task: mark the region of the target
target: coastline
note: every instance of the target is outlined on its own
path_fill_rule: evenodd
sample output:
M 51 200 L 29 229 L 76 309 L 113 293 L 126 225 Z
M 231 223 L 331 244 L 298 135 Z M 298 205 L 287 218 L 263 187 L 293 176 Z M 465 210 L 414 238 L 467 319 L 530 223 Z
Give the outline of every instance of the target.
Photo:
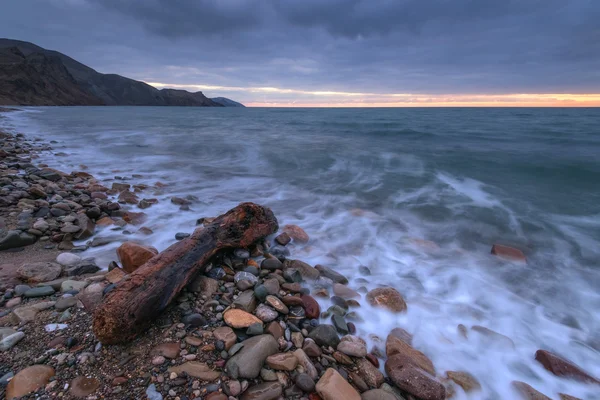
M 49 396 L 57 396 L 61 390 L 65 391 L 63 398 L 71 398 L 70 390 L 61 389 L 66 384 L 72 385 L 76 375 L 84 375 L 96 380 L 100 383 L 92 395 L 103 396 L 107 398 L 120 398 L 129 395 L 139 398 L 148 388 L 151 382 L 158 391 L 166 398 L 191 395 L 196 396 L 205 396 L 210 390 L 215 388 L 214 384 L 202 383 L 201 379 L 188 377 L 185 372 L 180 374 L 176 373 L 175 378 L 171 379 L 172 374 L 168 370 L 168 366 L 181 365 L 190 362 L 197 362 L 201 361 L 212 369 L 221 372 L 230 356 L 224 357 L 221 352 L 217 351 L 221 346 L 214 339 L 214 329 L 224 327 L 224 322 L 219 317 L 220 313 L 222 318 L 226 310 L 231 304 L 231 300 L 236 300 L 248 289 L 244 290 L 245 284 L 238 285 L 239 281 L 254 280 L 245 275 L 249 279 L 239 279 L 236 283 L 235 276 L 241 271 L 236 271 L 236 268 L 223 268 L 224 276 L 221 271 L 214 272 L 214 281 L 203 280 L 202 292 L 198 293 L 189 290 L 183 293 L 175 303 L 160 319 L 156 321 L 147 333 L 142 337 L 123 347 L 119 346 L 109 346 L 97 349 L 97 343 L 90 334 L 91 316 L 89 310 L 84 307 L 87 300 L 80 300 L 82 305 L 78 303 L 71 308 L 73 314 L 68 327 L 60 333 L 65 343 L 54 344 L 56 350 L 66 350 L 61 353 L 52 351 L 44 362 L 55 367 L 56 377 L 45 390 Z M 331 326 L 329 323 L 333 315 L 342 314 L 341 318 L 346 318 L 346 322 L 352 322 L 351 320 L 361 308 L 356 306 L 353 299 L 359 297 L 358 303 L 364 303 L 368 295 L 354 290 L 354 288 L 346 287 L 343 278 L 325 269 L 316 269 L 304 263 L 291 266 L 284 263 L 273 270 L 258 267 L 265 263 L 259 253 L 253 253 L 256 257 L 244 257 L 241 267 L 245 270 L 250 267 L 259 269 L 258 278 L 262 280 L 277 279 L 281 285 L 297 283 L 289 273 L 290 270 L 298 270 L 307 274 L 305 281 L 312 281 L 316 278 L 328 278 L 321 281 L 323 287 L 316 287 L 312 284 L 302 290 L 306 291 L 312 289 L 312 295 L 318 298 L 319 294 L 325 295 L 328 300 L 332 294 L 340 298 L 334 300 L 339 302 L 338 308 L 332 308 L 324 311 L 329 314 L 320 315 L 317 311 L 316 315 L 321 317 L 321 324 Z M 394 335 L 384 338 L 387 332 L 382 332 L 382 337 L 377 339 L 369 338 L 380 343 L 376 348 L 371 348 L 368 354 L 374 357 L 349 355 L 344 353 L 340 354 L 340 350 L 335 346 L 329 346 L 336 341 L 320 347 L 321 355 L 316 357 L 310 355 L 310 350 L 306 350 L 311 363 L 320 365 L 323 369 L 313 365 L 317 370 L 319 376 L 324 375 L 326 366 L 331 365 L 338 371 L 345 371 L 345 375 L 341 372 L 339 374 L 354 385 L 354 389 L 358 392 L 365 388 L 361 383 L 361 378 L 370 390 L 371 385 L 366 382 L 371 378 L 362 376 L 360 371 L 369 370 L 376 378 L 376 383 L 380 383 L 381 376 L 376 373 L 365 361 L 374 367 L 391 356 L 387 353 L 388 342 L 393 343 L 389 346 L 394 345 L 402 351 L 420 359 L 428 357 L 419 352 L 410 345 L 410 340 L 406 334 L 401 331 L 396 331 Z M 53 308 L 36 312 L 36 320 L 22 326 L 25 335 L 24 339 L 8 352 L 0 355 L 2 361 L 7 362 L 9 355 L 11 360 L 16 359 L 11 365 L 17 370 L 29 365 L 43 355 L 49 349 L 44 345 L 48 340 L 48 333 L 44 331 L 42 324 L 46 322 L 54 322 L 61 317 Z M 282 391 L 298 386 L 297 377 L 290 373 L 271 368 L 266 371 L 279 371 L 274 374 L 260 371 L 260 373 L 266 375 L 257 381 L 249 378 L 245 385 L 242 379 L 237 380 L 241 390 L 244 386 L 251 388 L 259 384 L 268 384 L 274 376 Z M 187 353 L 180 352 L 174 361 L 162 360 L 156 357 L 166 357 L 152 354 L 163 340 L 169 343 L 180 343 L 179 347 Z M 291 350 L 304 347 L 304 343 L 299 347 L 294 342 L 292 332 L 291 326 L 286 321 L 286 314 L 279 313 L 275 320 L 283 322 L 286 328 L 281 327 L 283 332 L 281 337 L 285 338 L 283 350 L 291 343 L 287 350 Z M 133 206 L 133 198 L 131 194 L 138 196 L 135 192 L 130 192 L 128 187 L 127 192 L 122 192 L 118 195 L 119 186 L 100 193 L 105 193 L 118 201 L 110 203 L 118 203 L 119 196 L 124 203 L 130 202 Z M 88 287 L 98 291 L 101 285 L 103 291 L 111 282 L 104 282 L 104 275 L 90 275 L 82 279 L 90 280 Z M 208 328 L 204 329 L 204 324 L 198 331 L 197 326 L 185 323 L 183 319 L 191 314 L 201 314 L 200 316 L 208 320 Z M 134 221 L 129 215 L 125 205 L 117 210 L 110 210 L 112 219 L 124 221 L 126 217 Z M 445 391 L 460 390 L 456 385 L 447 380 L 441 371 L 437 371 L 438 383 L 443 384 Z M 205 291 L 207 282 L 214 288 L 216 283 L 218 290 L 212 296 L 208 296 Z M 226 392 L 230 390 L 229 385 L 235 386 L 235 383 L 222 383 L 214 393 L 221 391 Z M 294 254 L 285 255 L 286 247 L 273 241 L 274 246 L 283 252 L 282 258 L 288 258 Z M 66 346 L 66 342 L 71 337 L 75 338 L 81 344 Z M 234 379 L 227 379 L 227 372 L 220 374 L 220 379 L 224 382 L 237 381 Z M 295 297 L 292 290 L 284 290 L 283 298 L 290 297 Z M 65 234 L 57 244 L 57 246 L 64 242 L 67 247 L 69 240 L 64 237 L 69 233 L 61 232 Z M 114 226 L 123 229 L 139 229 L 144 225 L 139 225 L 134 228 L 129 228 L 125 225 L 118 227 L 119 223 Z M 30 349 L 27 355 L 17 356 L 24 347 Z M 112 365 L 117 358 L 123 367 L 119 369 Z M 393 382 L 388 380 L 384 389 L 394 388 Z M 97 185 L 92 178 L 88 177 L 87 184 Z M 23 305 L 28 306 L 35 300 L 24 300 Z M 428 381 L 436 390 L 441 391 L 440 386 Z M 299 398 L 313 392 L 297 393 Z M 141 191 L 154 189 L 148 187 L 144 188 L 135 188 Z M 280 331 L 276 327 L 270 324 L 264 324 L 275 330 Z M 506 339 L 491 335 L 502 342 L 506 342 Z M 180 207 L 185 207 L 186 199 L 182 199 Z M 59 364 L 66 352 L 65 364 Z M 309 337 L 300 330 L 304 341 Z M 22 252 L 13 254 L 27 254 L 28 248 Z M 209 398 L 219 399 L 218 393 Z M 318 354 L 313 345 L 308 345 L 316 352 L 311 354 Z M 309 366 L 298 370 L 312 370 Z M 288 271 L 287 275 L 292 282 L 286 281 L 286 271 Z M 143 199 L 138 198 L 135 204 L 139 204 Z M 87 240 L 93 241 L 94 236 L 90 236 Z M 278 391 L 277 387 L 271 387 L 274 392 Z M 296 339 L 300 344 L 300 338 L 295 334 Z M 344 335 L 337 329 L 339 337 Z M 202 338 L 202 345 L 196 338 Z M 65 372 L 63 365 L 69 365 Z M 74 176 L 74 178 L 85 179 L 80 176 Z M 362 355 L 362 345 L 357 345 L 360 349 Z M 94 364 L 89 363 L 93 356 Z M 195 359 L 185 356 L 193 356 L 197 355 Z M 393 338 L 400 339 L 402 343 L 398 342 Z M 169 324 L 162 317 L 169 319 Z M 290 329 L 289 336 L 285 329 Z M 70 224 L 64 224 L 59 227 L 68 226 Z M 179 307 L 186 302 L 187 306 Z M 306 313 L 306 308 L 303 302 L 303 308 Z M 287 300 L 293 302 L 298 302 L 298 300 Z M 307 333 L 310 326 L 305 327 Z M 464 378 L 464 374 L 456 379 Z M 225 297 L 219 293 L 228 294 Z M 191 344 L 198 342 L 198 346 Z M 170 394 L 171 389 L 175 395 Z M 269 307 L 263 302 L 264 307 Z M 339 325 L 344 328 L 339 320 Z M 241 340 L 238 335 L 236 340 Z M 340 281 L 336 282 L 332 277 Z M 388 390 L 388 393 L 396 392 Z M 291 398 L 292 392 L 288 392 Z M 255 304 L 256 308 L 261 306 Z M 428 246 L 429 243 L 422 243 Z M 283 237 L 280 241 L 285 241 Z M 132 357 L 127 361 L 127 357 Z M 382 382 L 378 387 L 382 387 Z M 124 353 L 128 356 L 123 357 Z M 196 390 L 200 391 L 197 395 Z M 422 367 L 427 365 L 421 364 Z M 313 298 L 317 304 L 319 303 Z M 196 380 L 200 382 L 196 384 Z M 105 266 L 98 266 L 104 268 Z M 256 303 L 256 296 L 254 297 Z M 54 384 L 52 382 L 59 382 Z

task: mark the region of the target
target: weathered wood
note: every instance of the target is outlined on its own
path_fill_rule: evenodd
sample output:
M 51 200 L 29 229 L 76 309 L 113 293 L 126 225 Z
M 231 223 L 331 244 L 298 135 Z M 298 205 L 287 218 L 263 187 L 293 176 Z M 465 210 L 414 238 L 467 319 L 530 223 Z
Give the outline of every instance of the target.
M 276 218 L 270 209 L 251 203 L 243 203 L 215 219 L 210 225 L 198 229 L 188 238 L 174 244 L 150 260 L 124 279 L 109 293 L 94 313 L 93 330 L 98 340 L 105 344 L 121 343 L 132 339 L 146 328 L 149 322 L 163 311 L 177 295 L 198 273 L 203 271 L 206 263 L 220 250 L 230 248 L 244 248 L 277 231 L 278 225 Z

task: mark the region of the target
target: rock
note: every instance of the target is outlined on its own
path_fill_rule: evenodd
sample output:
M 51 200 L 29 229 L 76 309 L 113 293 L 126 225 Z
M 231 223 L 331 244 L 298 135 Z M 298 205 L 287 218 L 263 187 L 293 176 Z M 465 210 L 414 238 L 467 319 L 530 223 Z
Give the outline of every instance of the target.
M 16 332 L 14 333 L 4 337 L 0 341 L 0 351 L 5 351 L 9 350 L 13 347 L 21 340 L 25 337 L 25 333 L 23 332 Z
M 523 400 L 552 400 L 551 398 L 534 389 L 534 388 L 527 384 L 523 382 L 517 381 L 513 381 L 512 384 L 515 389 L 521 394 Z
M 179 342 L 166 342 L 156 346 L 152 349 L 150 354 L 153 355 L 163 356 L 170 359 L 174 359 L 178 357 L 181 349 Z
M 388 376 L 395 385 L 402 390 L 422 400 L 445 400 L 446 392 L 444 385 L 432 378 L 425 372 L 411 362 L 407 362 L 407 358 L 400 354 L 396 354 L 388 358 L 385 364 L 385 370 Z
M 275 370 L 290 371 L 294 370 L 298 364 L 298 360 L 296 356 L 292 353 L 278 353 L 270 356 L 266 358 L 266 363 L 270 368 Z
M 88 284 L 88 282 L 84 281 L 66 280 L 61 283 L 61 292 L 67 292 L 73 290 L 82 291 Z
M 9 383 L 6 390 L 6 398 L 9 399 L 19 398 L 28 394 L 36 391 L 47 384 L 49 380 L 55 373 L 54 369 L 45 365 L 34 365 L 24 369 L 17 373 Z
M 189 361 L 181 365 L 175 366 L 168 368 L 168 372 L 174 372 L 179 375 L 184 372 L 190 376 L 197 378 L 201 380 L 211 382 L 216 380 L 220 377 L 221 373 L 218 371 L 213 370 L 206 364 L 199 362 L 193 361 Z
M 24 297 L 29 298 L 40 297 L 49 296 L 55 293 L 55 291 L 52 287 L 48 286 L 40 286 L 42 287 L 37 287 L 30 289 L 24 293 Z
M 314 391 L 315 389 L 315 384 L 314 380 L 307 374 L 305 373 L 301 373 L 296 376 L 295 380 L 295 384 L 304 392 L 310 393 Z
M 333 291 L 335 295 L 347 300 L 348 299 L 356 298 L 360 298 L 361 296 L 359 293 L 343 284 L 335 283 L 333 286 Z
M 86 397 L 96 391 L 100 385 L 100 381 L 94 378 L 89 378 L 82 376 L 78 376 L 71 381 L 71 386 L 69 392 L 72 396 L 81 398 Z
M 302 349 L 297 349 L 293 353 L 297 359 L 299 364 L 303 367 L 305 372 L 314 380 L 318 379 L 319 374 L 316 368 L 307 355 Z
M 372 290 L 368 292 L 366 298 L 370 305 L 376 307 L 381 307 L 386 309 L 390 311 L 398 313 L 407 310 L 407 306 L 402 296 L 396 289 L 389 287 L 383 288 L 377 288 Z
M 344 284 L 344 285 L 348 284 L 348 279 L 344 276 L 335 271 L 330 268 L 326 267 L 322 265 L 316 265 L 315 268 L 319 271 L 320 275 L 330 279 L 335 283 Z
M 226 382 L 223 382 L 223 389 L 226 394 L 230 396 L 235 397 L 239 395 L 241 393 L 242 389 L 241 384 L 239 381 L 235 380 L 230 380 Z
M 340 341 L 336 329 L 332 325 L 324 324 L 318 326 L 311 331 L 308 337 L 312 339 L 320 346 L 330 346 L 336 349 Z
M 316 280 L 319 278 L 320 274 L 318 270 L 306 263 L 302 261 L 298 260 L 287 260 L 284 265 L 286 269 L 290 268 L 298 270 L 302 276 L 303 280 Z
M 7 308 L 11 308 L 21 304 L 22 300 L 22 298 L 20 297 L 16 297 L 11 299 L 5 304 L 6 309 Z
M 263 381 L 267 381 L 271 382 L 272 381 L 277 381 L 277 375 L 275 371 L 269 369 L 263 368 L 262 368 L 260 372 L 260 377 Z
M 268 279 L 264 281 L 262 285 L 266 290 L 267 293 L 273 295 L 277 295 L 279 292 L 280 288 L 280 284 L 278 280 L 273 278 L 272 279 Z M 258 299 L 262 301 L 267 297 L 261 299 L 261 297 L 257 294 L 255 289 L 255 295 L 256 294 Z M 258 290 L 258 285 L 257 288 Z
M 234 281 L 240 290 L 246 290 L 251 288 L 255 286 L 258 282 L 258 278 L 254 275 L 247 272 L 241 271 L 236 273 L 234 277 Z
M 87 274 L 91 274 L 96 272 L 101 269 L 91 260 L 84 260 L 77 264 L 77 265 L 66 267 L 64 270 L 65 275 L 70 276 L 77 276 Z
M 191 234 L 184 232 L 179 232 L 175 234 L 175 239 L 179 241 L 184 239 L 190 236 L 191 236 Z
M 260 304 L 256 309 L 255 312 L 256 316 L 261 320 L 265 322 L 269 322 L 275 320 L 278 316 L 279 315 L 276 311 L 269 307 L 264 304 Z
M 238 353 L 228 360 L 226 367 L 229 375 L 235 379 L 242 378 L 256 378 L 260 374 L 260 370 L 267 357 L 278 352 L 278 345 L 273 336 L 265 334 L 265 335 L 256 336 L 248 339 L 242 342 L 243 347 Z
M 163 397 L 159 392 L 158 393 L 154 384 L 150 384 L 147 389 L 145 393 L 148 398 L 148 400 L 163 400 Z
M 399 339 L 395 336 L 390 334 L 387 338 L 386 343 L 386 354 L 388 358 L 394 356 L 401 357 L 404 361 L 412 364 L 422 369 L 435 376 L 435 370 L 432 362 L 426 355 Z
M 305 311 L 306 318 L 313 319 L 318 319 L 320 315 L 320 306 L 318 302 L 312 297 L 308 295 L 303 295 L 301 298 L 303 307 Z
M 413 338 L 411 334 L 405 330 L 401 328 L 394 328 L 389 334 L 401 340 L 410 345 L 412 345 L 412 338 Z
M 284 232 L 296 242 L 301 243 L 306 243 L 310 240 L 308 235 L 303 229 L 296 225 L 286 225 L 282 228 L 283 232 Z
M 378 389 L 373 389 L 365 392 L 361 394 L 361 400 L 397 400 L 397 398 L 393 395 L 389 393 L 384 390 Z
M 34 263 L 27 263 L 22 265 L 18 268 L 17 272 L 22 279 L 29 282 L 44 282 L 53 280 L 59 277 L 62 272 L 61 264 L 49 262 L 36 262 Z
M 217 280 L 201 275 L 195 279 L 187 286 L 190 291 L 201 293 L 209 298 L 213 296 L 213 294 L 217 292 L 219 288 L 219 283 Z
M 224 342 L 225 346 L 225 350 L 229 350 L 237 341 L 237 337 L 232 329 L 228 327 L 218 327 L 213 332 L 215 339 Z
M 349 356 L 357 357 L 361 358 L 366 356 L 367 350 L 365 341 L 358 337 L 350 335 L 345 335 L 347 336 L 342 337 L 337 347 L 337 350 Z
M 218 392 L 212 392 L 205 397 L 205 400 L 228 400 L 228 397 L 222 393 Z M 172 390 L 170 390 L 170 395 L 177 395 L 175 394 L 177 393 Z
M 265 300 L 269 305 L 273 307 L 276 311 L 282 314 L 288 314 L 289 312 L 288 308 L 285 304 L 284 305 L 280 299 L 272 295 L 268 295 Z
M 241 400 L 271 400 L 278 399 L 282 394 L 282 388 L 279 382 L 266 382 L 251 387 L 244 392 L 241 397 Z
M 484 336 L 487 340 L 491 341 L 492 344 L 514 349 L 515 345 L 513 341 L 509 337 L 482 326 L 476 325 L 471 327 L 471 331 L 472 330 Z
M 521 250 L 511 247 L 497 244 L 493 244 L 491 251 L 491 254 L 495 255 L 501 258 L 508 260 L 522 262 L 526 263 L 526 257 Z
M 546 350 L 538 350 L 535 355 L 535 359 L 544 366 L 544 368 L 559 377 L 571 378 L 580 381 L 590 383 L 600 384 L 599 380 L 593 377 L 572 362 Z
M 76 265 L 83 260 L 78 256 L 72 253 L 65 252 L 58 255 L 56 259 L 56 262 L 64 267 L 72 266 Z
M 223 314 L 223 318 L 226 324 L 234 328 L 238 329 L 243 328 L 247 328 L 251 325 L 255 323 L 262 323 L 262 321 L 257 317 L 242 310 L 236 309 L 229 309 Z M 273 309 L 272 311 L 276 313 Z
M 0 228 L 0 251 L 9 249 L 22 247 L 27 246 L 32 244 L 36 242 L 36 237 L 30 234 L 17 230 L 13 230 L 5 231 Z
M 338 400 L 342 399 L 347 400 L 360 400 L 361 398 L 358 392 L 333 368 L 328 368 L 326 371 L 316 384 L 316 390 L 323 400 Z
M 261 263 L 261 269 L 274 271 L 275 270 L 279 269 L 283 269 L 283 264 L 278 259 L 274 258 L 265 258 Z
M 466 392 L 468 392 L 481 389 L 481 386 L 477 379 L 470 374 L 466 372 L 460 371 L 447 371 L 446 373 L 447 377 L 453 381 L 458 385 Z
M 77 215 L 77 223 L 80 229 L 75 235 L 75 240 L 84 240 L 89 238 L 93 236 L 95 229 L 95 225 L 93 221 L 85 214 L 81 213 Z
M 311 357 L 316 358 L 320 357 L 322 353 L 321 349 L 313 340 L 309 338 L 304 341 L 303 349 L 306 354 Z
M 252 324 L 246 331 L 246 334 L 250 336 L 254 336 L 263 334 L 264 332 L 264 328 L 262 323 L 254 323 L 256 324 Z
M 282 338 L 284 334 L 284 330 L 281 326 L 277 321 L 274 321 L 269 324 L 267 328 L 267 332 L 273 336 L 276 339 Z
M 340 316 L 341 315 L 334 314 L 331 319 L 333 325 L 338 332 L 345 335 L 349 333 L 349 329 L 344 317 Z
M 200 314 L 196 313 L 192 313 L 192 314 L 185 316 L 182 320 L 182 322 L 193 327 L 201 327 L 207 325 L 207 321 L 205 317 Z
M 240 309 L 249 313 L 252 313 L 256 308 L 257 301 L 254 291 L 248 290 L 241 293 L 238 298 L 234 300 L 233 304 L 235 308 Z
M 165 363 L 166 359 L 164 356 L 154 356 L 151 361 L 152 365 L 161 365 Z
M 274 240 L 279 244 L 283 246 L 285 246 L 291 241 L 291 237 L 286 233 L 284 232 L 276 237 Z
M 334 351 L 332 355 L 333 357 L 337 362 L 338 363 L 342 365 L 352 365 L 353 363 L 352 359 L 346 355 L 338 351 Z
M 55 309 L 59 311 L 62 311 L 70 308 L 76 305 L 78 300 L 74 297 L 67 297 L 65 298 L 61 298 L 56 301 L 55 305 Z
M 132 242 L 124 242 L 117 250 L 117 254 L 118 256 L 124 271 L 130 274 L 153 257 L 159 253 L 155 248 L 142 245 Z
M 77 296 L 84 306 L 88 312 L 93 313 L 96 308 L 102 301 L 104 289 L 106 288 L 105 284 L 101 283 L 94 283 L 86 287 L 84 291 L 79 293 Z
M 381 371 L 370 362 L 367 360 L 362 358 L 356 360 L 356 364 L 358 368 L 358 372 L 361 377 L 367 385 L 371 388 L 379 388 L 384 382 L 385 377 Z

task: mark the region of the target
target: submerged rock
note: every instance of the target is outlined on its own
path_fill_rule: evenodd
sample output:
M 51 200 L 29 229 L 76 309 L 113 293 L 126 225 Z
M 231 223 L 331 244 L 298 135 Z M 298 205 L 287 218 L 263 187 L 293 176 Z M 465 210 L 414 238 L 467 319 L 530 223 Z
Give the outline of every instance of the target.
M 549 371 L 555 375 L 561 377 L 571 378 L 579 381 L 591 383 L 600 384 L 600 381 L 590 375 L 572 362 L 546 350 L 538 350 L 535 355 L 535 359 L 540 363 Z
M 518 249 L 511 247 L 503 245 L 498 244 L 494 244 L 491 250 L 491 254 L 495 255 L 501 258 L 512 261 L 526 262 L 527 261 L 526 257 L 522 251 Z
M 370 305 L 376 307 L 381 307 L 393 312 L 402 312 L 407 310 L 407 306 L 402 296 L 396 289 L 389 287 L 379 288 L 374 289 L 367 293 L 366 298 Z

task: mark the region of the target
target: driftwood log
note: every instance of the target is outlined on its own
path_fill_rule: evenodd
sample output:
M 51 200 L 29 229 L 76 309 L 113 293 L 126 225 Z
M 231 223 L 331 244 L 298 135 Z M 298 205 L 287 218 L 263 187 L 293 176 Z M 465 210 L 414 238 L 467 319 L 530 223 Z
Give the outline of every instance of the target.
M 147 262 L 119 283 L 105 298 L 94 314 L 93 323 L 94 335 L 104 344 L 115 344 L 130 340 L 147 328 L 150 321 L 162 312 L 177 295 L 197 274 L 203 272 L 206 262 L 220 250 L 230 248 L 245 248 L 265 237 L 276 232 L 279 223 L 270 209 L 251 203 L 242 203 L 225 214 L 218 217 L 208 226 L 196 229 L 190 237 L 174 244 Z

